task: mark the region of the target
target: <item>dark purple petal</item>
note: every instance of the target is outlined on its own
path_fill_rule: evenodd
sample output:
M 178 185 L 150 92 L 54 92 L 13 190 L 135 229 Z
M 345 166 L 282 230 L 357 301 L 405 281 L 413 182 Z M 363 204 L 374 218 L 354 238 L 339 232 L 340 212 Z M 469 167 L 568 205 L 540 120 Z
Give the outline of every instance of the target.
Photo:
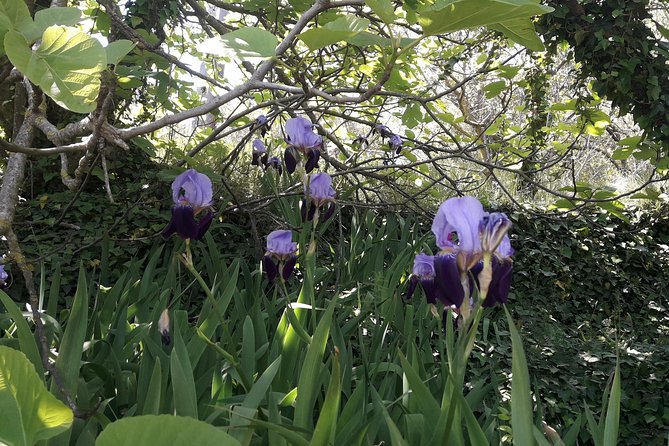
M 489 287 L 488 294 L 483 304 L 484 307 L 491 307 L 497 304 L 506 304 L 508 301 L 508 296 L 511 284 L 513 265 L 512 261 L 501 261 L 493 258 L 492 265 L 492 279 Z
M 197 235 L 194 239 L 200 240 L 204 235 L 210 226 L 212 222 L 213 218 L 213 212 L 209 209 L 200 219 L 198 222 L 198 226 Z
M 295 170 L 297 165 L 297 158 L 294 153 L 294 149 L 291 147 L 287 147 L 284 153 L 284 160 L 286 167 L 287 171 L 292 174 Z
M 432 230 L 436 237 L 437 245 L 442 249 L 455 249 L 468 253 L 481 252 L 480 235 L 480 223 L 485 214 L 483 207 L 479 201 L 473 197 L 462 197 L 460 198 L 451 198 L 442 203 L 436 215 L 432 225 Z M 450 237 L 453 232 L 457 232 L 458 242 L 456 246 Z
M 186 203 L 198 208 L 203 207 L 210 206 L 212 201 L 213 193 L 211 180 L 205 175 L 198 172 L 194 169 L 189 169 L 177 176 L 172 184 L 173 200 L 175 204 Z
M 435 282 L 438 292 L 438 297 L 446 306 L 454 305 L 459 308 L 464 299 L 464 292 L 460 280 L 460 273 L 457 266 L 455 255 L 439 255 L 434 257 Z
M 276 156 L 270 157 L 266 164 L 266 167 L 272 167 L 276 169 L 281 176 L 282 172 L 282 165 L 281 160 Z
M 268 255 L 263 256 L 263 268 L 270 282 L 274 281 L 278 273 L 277 267 L 271 255 L 267 254 Z
M 252 160 L 251 165 L 261 166 L 260 161 L 259 159 L 260 155 L 260 154 L 253 152 L 252 155 Z
M 309 173 L 315 168 L 318 167 L 318 163 L 320 156 L 320 152 L 317 148 L 313 150 L 309 151 L 307 155 L 308 158 L 305 167 L 306 172 Z
M 308 205 L 306 200 L 301 200 L 300 207 L 301 221 L 305 222 L 307 215 L 307 209 Z
M 183 239 L 193 239 L 197 237 L 199 230 L 198 222 L 195 220 L 193 208 L 191 206 L 181 205 L 173 206 L 172 213 L 172 217 L 177 235 Z
M 402 141 L 401 137 L 397 135 L 394 135 L 390 138 L 389 143 L 389 147 L 397 153 L 395 154 L 400 154 L 402 147 Z
M 415 291 L 418 284 L 418 279 L 417 277 L 412 275 L 409 280 L 409 284 L 407 288 L 406 294 L 404 295 L 404 299 L 407 300 L 411 299 Z
M 312 221 L 315 215 L 315 213 L 318 208 L 318 206 L 314 204 L 313 203 L 313 202 L 309 204 L 309 207 L 307 215 L 307 219 L 308 221 Z
M 295 266 L 297 260 L 297 256 L 293 254 L 293 255 L 289 256 L 287 260 L 283 264 L 281 269 L 282 269 L 281 273 L 284 281 L 288 281 L 291 276 Z
M 297 251 L 297 243 L 292 241 L 292 232 L 289 230 L 274 230 L 267 237 L 267 252 L 275 255 L 281 257 L 293 254 Z
M 369 141 L 368 140 L 365 136 L 359 135 L 353 140 L 352 144 L 357 145 L 369 145 Z
M 260 158 L 260 161 L 262 166 L 266 166 L 268 161 L 268 155 L 267 153 L 263 153 Z
M 422 287 L 426 297 L 427 302 L 431 304 L 436 304 L 437 300 L 440 296 L 440 292 L 435 282 L 435 279 L 420 279 L 421 288 Z

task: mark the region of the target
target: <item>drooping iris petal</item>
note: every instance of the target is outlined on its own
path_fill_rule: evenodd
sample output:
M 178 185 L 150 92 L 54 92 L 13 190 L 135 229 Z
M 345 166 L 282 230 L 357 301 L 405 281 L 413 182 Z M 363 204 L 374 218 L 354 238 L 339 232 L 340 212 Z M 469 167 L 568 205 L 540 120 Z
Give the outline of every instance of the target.
M 321 221 L 325 222 L 326 221 L 333 215 L 336 208 L 336 203 L 332 202 L 326 205 L 327 207 L 325 211 L 321 215 Z
M 487 296 L 482 305 L 485 307 L 491 307 L 497 304 L 506 304 L 508 301 L 508 296 L 510 288 L 513 268 L 513 262 L 509 260 L 499 260 L 493 257 L 492 264 L 492 277 Z
M 369 141 L 368 140 L 365 136 L 361 135 L 358 135 L 352 142 L 353 145 L 361 145 L 359 146 L 365 145 L 369 145 Z
M 288 281 L 291 276 L 295 266 L 297 260 L 297 256 L 293 254 L 288 257 L 288 258 L 283 264 L 281 270 L 282 277 L 284 281 Z
M 284 153 L 284 160 L 286 167 L 287 171 L 292 174 L 295 170 L 297 165 L 297 161 L 299 156 L 300 155 L 295 153 L 295 149 L 291 146 L 286 149 Z
M 199 229 L 198 222 L 195 220 L 194 211 L 192 207 L 188 205 L 177 205 L 172 208 L 172 222 L 174 225 L 174 230 L 181 239 L 196 239 L 199 234 Z
M 437 245 L 442 249 L 454 249 L 468 253 L 475 253 L 481 251 L 480 229 L 480 223 L 485 214 L 483 207 L 479 201 L 473 197 L 462 197 L 460 198 L 451 198 L 442 203 L 436 215 L 432 225 L 432 230 L 436 237 Z M 450 236 L 454 231 L 457 235 L 458 241 L 457 245 L 452 241 Z
M 313 126 L 310 121 L 302 117 L 296 117 L 288 120 L 285 125 L 286 142 L 298 149 L 303 150 L 316 147 L 321 145 L 322 139 L 320 136 L 313 132 Z
M 267 150 L 263 142 L 259 139 L 255 139 L 253 142 L 252 159 L 252 165 L 265 165 L 267 162 L 267 156 L 268 158 Z
M 414 275 L 412 275 L 409 280 L 409 284 L 407 288 L 406 294 L 404 296 L 405 300 L 410 300 L 414 293 L 419 282 L 419 278 Z
M 447 306 L 454 305 L 459 308 L 464 299 L 464 291 L 460 279 L 460 273 L 457 265 L 456 256 L 451 254 L 446 255 L 438 255 L 434 257 L 435 281 L 436 287 L 438 291 L 438 298 Z
M 198 224 L 197 234 L 195 239 L 200 240 L 204 235 L 210 226 L 213 220 L 213 211 L 209 210 L 199 219 Z
M 0 282 L 4 282 L 8 279 L 9 275 L 8 274 L 5 270 L 5 268 L 4 264 L 1 264 L 0 267 Z
M 314 168 L 318 167 L 318 162 L 320 158 L 320 150 L 316 149 L 314 149 L 307 152 L 307 161 L 305 165 L 305 172 L 310 173 Z
M 278 269 L 276 264 L 273 258 L 270 254 L 266 254 L 263 258 L 263 269 L 266 273 L 269 281 L 272 282 L 276 277 L 278 273 Z
M 173 200 L 174 204 L 179 204 L 185 202 L 197 208 L 211 206 L 213 195 L 213 190 L 211 180 L 205 175 L 196 171 L 195 169 L 189 169 L 176 177 L 172 184 Z
M 297 250 L 297 243 L 292 241 L 292 232 L 289 230 L 276 230 L 267 235 L 267 246 L 266 248 L 268 253 L 273 254 L 279 257 L 285 257 L 295 253 Z

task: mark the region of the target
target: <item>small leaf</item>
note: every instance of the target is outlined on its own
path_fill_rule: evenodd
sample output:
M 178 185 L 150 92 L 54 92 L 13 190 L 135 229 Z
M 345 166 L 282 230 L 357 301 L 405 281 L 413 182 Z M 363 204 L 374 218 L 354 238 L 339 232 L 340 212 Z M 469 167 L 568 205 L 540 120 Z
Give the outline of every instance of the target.
M 202 421 L 187 417 L 164 415 L 146 415 L 142 416 L 124 418 L 109 424 L 99 436 L 94 445 L 99 446 L 132 446 L 141 445 L 164 446 L 239 446 L 240 443 L 222 430 Z
M 107 64 L 112 65 L 116 65 L 133 49 L 135 45 L 132 41 L 126 40 L 117 40 L 112 42 L 105 48 L 107 59 Z
M 499 95 L 507 86 L 505 80 L 496 81 L 486 85 L 482 88 L 485 92 L 485 96 L 487 99 L 491 99 Z
M 347 40 L 366 30 L 370 22 L 366 19 L 356 17 L 352 15 L 346 15 L 328 23 L 321 27 L 305 31 L 298 36 L 312 51 L 338 42 Z
M 8 444 L 16 446 L 33 446 L 37 441 L 47 439 L 67 430 L 73 421 L 73 412 L 48 391 L 36 372 L 34 367 L 22 352 L 0 345 L 0 405 L 3 420 L 0 424 L 0 444 Z

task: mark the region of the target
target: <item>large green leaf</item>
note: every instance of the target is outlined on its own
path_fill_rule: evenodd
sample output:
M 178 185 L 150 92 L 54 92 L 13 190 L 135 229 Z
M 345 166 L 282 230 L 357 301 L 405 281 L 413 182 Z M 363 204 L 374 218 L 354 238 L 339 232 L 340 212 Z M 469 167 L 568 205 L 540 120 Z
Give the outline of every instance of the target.
M 8 57 L 15 67 L 37 85 L 58 104 L 67 109 L 79 113 L 87 113 L 94 110 L 100 86 L 99 75 L 106 67 L 107 60 L 105 50 L 97 40 L 74 28 L 59 26 L 50 26 L 42 36 L 42 41 L 37 51 L 32 51 L 26 39 L 16 31 L 7 32 L 4 41 Z
M 396 17 L 394 10 L 395 8 L 392 0 L 365 0 L 365 4 L 371 8 L 374 12 L 384 23 L 389 24 L 393 23 L 395 21 Z
M 541 51 L 545 50 L 544 44 L 536 33 L 532 20 L 528 17 L 525 17 L 491 25 L 489 27 L 503 33 L 508 38 L 514 42 L 524 46 L 533 51 Z
M 318 49 L 342 41 L 346 41 L 351 38 L 366 30 L 370 22 L 366 19 L 356 17 L 352 15 L 346 15 L 328 23 L 321 27 L 308 30 L 300 34 L 299 38 L 312 50 Z
M 510 331 L 512 343 L 512 377 L 511 400 L 511 409 L 512 417 L 511 422 L 514 446 L 534 446 L 532 401 L 530 391 L 530 384 L 526 358 L 520 335 L 507 308 L 504 307 Z
M 261 28 L 249 27 L 245 27 L 223 35 L 220 39 L 224 47 L 234 50 L 239 57 L 255 57 L 268 58 L 274 56 L 276 47 L 278 43 L 277 37 L 271 33 Z M 215 48 L 211 51 L 206 51 L 216 54 Z
M 163 446 L 237 446 L 241 444 L 222 430 L 204 422 L 192 418 L 167 415 L 146 415 L 136 417 L 124 418 L 108 425 L 99 436 L 96 442 L 96 446 L 135 446 L 140 445 Z
M 49 392 L 37 374 L 33 365 L 22 352 L 0 345 L 0 421 L 0 444 L 7 444 L 15 446 L 31 446 L 40 440 L 44 440 L 68 429 L 73 420 L 73 412 Z
M 445 7 L 435 10 L 425 11 L 419 16 L 418 21 L 426 35 L 435 35 L 475 27 L 503 23 L 518 19 L 544 14 L 553 10 L 553 8 L 541 5 L 536 0 L 456 0 L 448 3 Z
M 5 34 L 9 31 L 26 29 L 33 24 L 29 11 L 24 1 L 12 0 L 0 0 L 0 40 L 4 41 Z M 0 56 L 4 55 L 5 53 L 4 47 L 0 44 Z
M 77 24 L 81 19 L 81 10 L 74 7 L 54 7 L 52 8 L 42 9 L 35 14 L 34 22 L 23 29 L 17 29 L 26 39 L 31 44 L 41 37 L 45 30 L 51 26 L 55 25 L 66 26 L 72 26 Z

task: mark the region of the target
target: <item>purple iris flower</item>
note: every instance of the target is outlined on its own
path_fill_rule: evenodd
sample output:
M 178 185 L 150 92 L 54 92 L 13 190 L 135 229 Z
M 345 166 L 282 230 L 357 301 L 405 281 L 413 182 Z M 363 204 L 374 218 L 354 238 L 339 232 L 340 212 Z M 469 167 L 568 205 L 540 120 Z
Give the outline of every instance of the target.
M 275 156 L 272 156 L 267 162 L 265 167 L 271 167 L 277 170 L 280 176 L 282 173 L 282 163 L 279 157 Z
M 0 289 L 4 289 L 5 288 L 7 283 L 7 279 L 9 278 L 9 274 L 6 272 L 4 268 L 5 268 L 4 264 L 0 264 Z
M 201 239 L 212 222 L 213 214 L 211 208 L 213 193 L 211 180 L 205 175 L 198 172 L 194 169 L 189 169 L 176 177 L 172 184 L 173 199 L 172 216 L 169 223 L 162 233 L 163 238 L 167 239 L 175 233 L 183 239 Z M 199 219 L 195 219 L 201 212 L 205 212 Z
M 255 120 L 252 126 L 251 127 L 251 132 L 258 131 L 262 134 L 260 135 L 264 137 L 269 127 L 268 122 L 268 118 L 264 115 L 259 115 Z
M 387 126 L 378 124 L 374 127 L 372 131 L 372 134 L 377 133 L 383 138 L 393 137 L 393 134 Z
M 448 306 L 460 307 L 465 298 L 470 298 L 478 282 L 478 277 L 483 268 L 483 252 L 494 253 L 491 257 L 492 277 L 483 306 L 487 307 L 507 302 L 513 267 L 511 257 L 514 252 L 507 233 L 512 223 L 504 213 L 486 213 L 478 200 L 473 197 L 449 198 L 440 207 L 433 222 L 432 229 L 441 253 L 433 258 L 435 297 Z M 465 296 L 463 281 L 469 280 L 469 296 Z M 428 300 L 435 298 L 428 296 Z
M 308 211 L 306 200 L 302 207 L 303 219 L 312 220 L 315 214 L 316 210 L 327 207 L 322 215 L 322 221 L 325 221 L 331 217 L 335 209 L 335 202 L 336 192 L 332 185 L 332 178 L 326 173 L 315 173 L 310 176 L 308 193 L 310 201 Z
M 293 173 L 301 156 L 306 157 L 305 168 L 307 173 L 311 172 L 318 164 L 320 156 L 320 150 L 323 144 L 323 139 L 313 131 L 313 124 L 308 120 L 301 117 L 296 117 L 288 120 L 285 125 L 285 139 L 289 146 L 286 148 L 284 156 L 286 167 L 289 173 Z
M 297 258 L 296 253 L 298 244 L 292 241 L 292 232 L 289 230 L 276 230 L 267 235 L 267 243 L 266 252 L 263 258 L 263 267 L 267 274 L 270 281 L 272 281 L 280 274 L 284 281 L 289 279 L 295 266 Z
M 252 155 L 252 165 L 263 166 L 267 164 L 268 157 L 267 150 L 263 142 L 259 139 L 255 139 L 252 144 L 253 148 Z
M 390 139 L 389 142 L 389 146 L 393 151 L 394 149 L 395 153 L 399 155 L 401 151 L 403 142 L 402 141 L 401 137 L 397 135 L 393 135 Z

